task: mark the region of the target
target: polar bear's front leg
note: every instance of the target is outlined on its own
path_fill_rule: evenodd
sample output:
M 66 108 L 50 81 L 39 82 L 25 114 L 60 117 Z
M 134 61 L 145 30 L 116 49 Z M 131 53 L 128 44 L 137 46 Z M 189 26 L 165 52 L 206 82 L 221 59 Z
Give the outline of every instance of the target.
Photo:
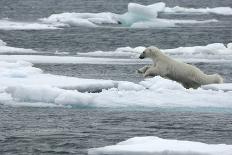
M 137 73 L 144 74 L 151 66 L 146 65 L 146 66 L 143 67 L 137 70 Z
M 147 69 L 144 75 L 145 78 L 150 76 L 154 77 L 155 76 L 160 75 L 159 70 L 157 67 L 149 67 L 151 68 Z

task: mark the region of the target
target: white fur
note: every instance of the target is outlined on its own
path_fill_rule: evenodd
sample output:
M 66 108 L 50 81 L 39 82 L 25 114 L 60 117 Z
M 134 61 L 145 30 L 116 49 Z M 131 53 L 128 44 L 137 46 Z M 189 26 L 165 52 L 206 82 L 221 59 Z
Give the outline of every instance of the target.
M 217 74 L 209 75 L 206 74 L 196 67 L 182 62 L 177 61 L 169 57 L 161 52 L 158 48 L 154 47 L 148 47 L 140 56 L 141 59 L 146 58 L 150 58 L 153 60 L 154 64 L 151 66 L 145 66 L 137 71 L 140 73 L 144 74 L 144 77 L 152 76 L 156 76 L 158 75 L 162 77 L 170 79 L 176 81 L 180 83 L 186 88 L 197 88 L 203 85 L 215 83 L 223 83 L 223 80 L 221 76 Z

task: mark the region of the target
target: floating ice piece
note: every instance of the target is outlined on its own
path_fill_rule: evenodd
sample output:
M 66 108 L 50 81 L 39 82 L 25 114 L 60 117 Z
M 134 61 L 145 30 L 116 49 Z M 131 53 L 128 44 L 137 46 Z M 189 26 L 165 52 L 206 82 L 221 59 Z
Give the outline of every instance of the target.
M 155 3 L 147 6 L 135 3 L 129 3 L 127 12 L 123 14 L 117 14 L 109 12 L 95 13 L 67 13 L 69 12 L 58 14 L 53 14 L 46 18 L 39 19 L 40 22 L 28 23 L 30 22 L 23 22 L 11 21 L 7 19 L 0 19 L 0 29 L 5 30 L 33 30 L 54 29 L 72 26 L 79 26 L 96 27 L 103 24 L 120 24 L 125 27 L 138 28 L 166 27 L 173 27 L 179 24 L 201 24 L 205 23 L 218 22 L 214 19 L 201 21 L 195 20 L 186 20 L 164 19 L 158 18 L 158 14 L 162 12 L 165 13 L 199 13 L 208 14 L 210 13 L 222 15 L 232 15 L 232 8 L 228 7 L 204 8 L 186 8 L 178 6 L 172 7 L 174 8 L 166 7 L 166 3 L 160 2 L 159 3 Z
M 66 56 L 51 56 L 33 55 L 1 55 L 0 57 L 0 61 L 7 61 L 14 62 L 22 60 L 27 61 L 33 63 L 52 63 L 61 64 L 59 63 L 66 64 L 146 64 L 150 62 L 149 60 L 142 61 L 138 59 L 130 60 L 132 59 L 125 59 L 107 58 L 102 58 L 84 57 Z
M 163 11 L 165 7 L 165 3 L 159 2 L 161 3 L 157 3 L 150 5 L 147 6 L 134 3 L 129 3 L 128 6 L 128 12 L 122 15 L 118 15 L 118 20 L 124 25 L 131 26 L 136 23 L 140 21 L 149 21 L 157 18 L 159 12 Z
M 55 25 L 66 26 L 79 26 L 96 27 L 103 24 L 120 24 L 125 27 L 138 28 L 164 27 L 173 27 L 177 25 L 178 24 L 196 24 L 213 22 L 217 22 L 217 20 L 207 20 L 203 21 L 191 20 L 176 20 L 162 19 L 158 18 L 158 13 L 163 12 L 174 12 L 175 9 L 170 8 L 166 8 L 165 3 L 161 2 L 157 3 L 155 3 L 151 5 L 147 5 L 147 6 L 135 3 L 129 3 L 128 6 L 128 10 L 126 13 L 122 14 L 117 14 L 109 12 L 95 13 L 67 13 L 55 14 L 48 16 L 50 17 L 40 19 L 43 23 Z M 219 9 L 214 9 L 218 11 L 213 11 L 219 13 L 220 13 Z M 226 8 L 227 10 L 230 8 Z
M 130 58 L 128 57 L 134 58 L 138 58 L 138 57 L 142 52 L 143 51 L 145 50 L 145 47 L 140 46 L 138 47 L 133 48 L 129 47 L 124 47 L 118 48 L 114 51 L 98 51 L 83 53 L 77 53 L 77 55 L 83 56 L 100 57 L 123 57 Z
M 167 54 L 173 56 L 177 58 L 182 58 L 187 61 L 191 59 L 188 58 L 194 59 L 198 59 L 201 60 L 205 59 L 212 60 L 219 60 L 217 61 L 224 60 L 232 60 L 232 43 L 228 43 L 227 47 L 224 44 L 220 43 L 212 43 L 214 44 L 209 44 L 205 46 L 182 47 L 180 47 L 172 49 L 163 49 L 162 51 Z M 77 55 L 83 56 L 102 57 L 115 57 L 134 58 L 138 58 L 140 54 L 144 51 L 145 47 L 140 46 L 135 48 L 127 47 L 123 47 L 119 48 L 114 51 L 99 51 L 84 53 L 77 53 Z
M 13 63 L 6 62 L 0 61 L 0 86 L 8 87 L 8 86 L 29 85 L 47 85 L 68 89 L 76 89 L 80 91 L 97 91 L 114 87 L 115 83 L 113 81 L 109 80 L 103 80 L 85 79 L 63 76 L 48 74 L 44 74 L 41 72 L 43 71 L 38 68 L 32 67 L 32 64 L 27 62 L 20 61 Z
M 168 13 L 189 13 L 189 14 L 193 13 L 208 14 L 213 13 L 211 14 L 226 15 L 232 15 L 232 8 L 230 7 L 223 7 L 207 8 L 209 7 L 205 8 L 188 8 L 177 6 L 176 6 L 172 8 L 168 7 L 166 7 L 163 12 Z
M 21 60 L 30 62 L 35 64 L 38 63 L 43 64 L 41 63 L 64 64 L 113 64 L 117 65 L 124 64 L 151 64 L 152 62 L 151 60 L 147 59 L 143 60 L 137 59 L 130 59 L 126 58 L 122 59 L 123 58 L 117 59 L 119 58 L 102 58 L 86 57 L 66 56 L 51 56 L 33 55 L 1 55 L 0 57 L 0 61 L 7 61 L 14 62 L 19 61 Z M 232 62 L 232 58 L 231 60 L 229 56 L 227 57 L 225 57 L 227 56 L 219 58 L 215 58 L 193 57 L 176 57 L 178 60 L 189 63 L 196 63 L 200 62 L 211 63 L 228 63 Z
M 118 22 L 115 18 L 113 13 L 110 13 L 104 12 L 102 13 L 70 13 L 54 14 L 48 17 L 49 18 L 44 18 L 40 19 L 41 21 L 45 23 L 58 25 L 60 24 L 63 26 L 83 26 L 94 27 L 98 26 L 95 24 L 118 24 Z
M 223 84 L 203 86 L 203 87 L 195 90 L 193 89 L 186 89 L 180 84 L 174 81 L 164 79 L 158 76 L 153 78 L 147 79 L 137 84 L 132 82 L 124 81 L 101 80 L 95 79 L 85 79 L 48 74 L 44 74 L 40 69 L 33 67 L 31 63 L 21 61 L 14 63 L 4 62 L 0 61 L 0 104 L 19 106 L 23 105 L 30 106 L 45 106 L 48 102 L 47 106 L 78 107 L 96 107 L 100 108 L 104 107 L 111 108 L 116 108 L 131 107 L 138 108 L 142 107 L 149 108 L 199 108 L 209 108 L 207 107 L 216 108 L 225 108 L 229 109 L 232 108 L 232 89 L 231 84 Z
M 7 46 L 7 43 L 3 41 L 0 39 L 0 53 L 37 53 L 37 51 L 30 49 L 19 48 Z
M 198 89 L 196 90 L 187 90 L 177 83 L 172 81 L 163 79 L 159 77 L 150 80 L 150 86 L 145 84 L 149 82 L 144 81 L 139 84 L 133 84 L 135 83 L 120 81 L 122 82 L 110 81 L 92 80 L 73 78 L 77 81 L 72 81 L 73 87 L 78 90 L 75 90 L 67 83 L 68 79 L 59 79 L 64 83 L 62 85 L 52 82 L 50 77 L 44 73 L 44 79 L 39 78 L 35 80 L 28 78 L 20 81 L 16 79 L 17 83 L 12 83 L 12 80 L 4 78 L 0 78 L 1 80 L 5 80 L 6 82 L 0 86 L 4 86 L 0 94 L 8 94 L 8 96 L 12 97 L 12 101 L 33 103 L 34 102 L 47 103 L 59 106 L 85 107 L 124 108 L 130 107 L 137 108 L 141 107 L 148 108 L 205 108 L 232 108 L 231 98 L 232 100 L 232 91 L 230 90 L 226 91 L 220 90 L 220 87 L 214 86 L 217 90 Z M 97 89 L 103 92 L 93 93 L 84 92 L 86 91 L 96 90 Z M 8 105 L 9 102 L 5 102 L 0 99 L 0 103 Z M 57 82 L 57 77 L 51 78 Z M 77 91 L 80 90 L 83 92 Z
M 135 137 L 119 143 L 115 145 L 107 146 L 99 148 L 88 149 L 88 154 L 91 155 L 152 155 L 150 154 L 157 155 L 209 155 L 216 155 L 220 154 L 227 155 L 231 155 L 232 149 L 232 145 L 220 144 L 208 144 L 199 142 L 189 141 L 177 140 L 161 139 L 163 138 L 148 136 L 150 137 Z
M 220 91 L 220 90 L 225 91 L 232 91 L 232 84 L 230 83 L 226 83 L 222 84 L 219 85 L 215 84 L 214 84 L 202 86 L 203 89 L 209 90 L 213 90 Z
M 7 43 L 0 39 L 0 46 L 6 46 L 7 44 Z
M 58 29 L 57 27 L 50 24 L 38 23 L 21 22 L 13 21 L 3 19 L 1 20 L 0 21 L 0 30 L 37 30 L 54 29 Z

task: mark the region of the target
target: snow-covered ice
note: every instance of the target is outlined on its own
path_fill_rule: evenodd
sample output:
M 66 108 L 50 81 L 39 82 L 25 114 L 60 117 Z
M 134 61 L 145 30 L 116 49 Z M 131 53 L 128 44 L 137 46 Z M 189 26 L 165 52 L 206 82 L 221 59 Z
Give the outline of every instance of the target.
M 209 60 L 207 61 L 214 60 L 222 61 L 225 60 L 232 60 L 232 43 L 230 43 L 225 46 L 224 44 L 220 43 L 212 43 L 214 44 L 209 44 L 205 46 L 182 47 L 180 47 L 172 49 L 162 49 L 163 52 L 176 58 L 184 59 L 186 61 L 190 61 L 194 59 L 202 60 L 204 63 L 204 60 Z M 144 51 L 145 47 L 140 46 L 135 48 L 129 47 L 123 47 L 119 48 L 114 51 L 99 51 L 84 53 L 77 53 L 77 55 L 82 56 L 103 57 L 109 57 L 138 58 L 140 54 Z
M 96 64 L 146 64 L 152 62 L 148 60 L 142 61 L 136 58 L 146 47 L 138 47 L 134 48 L 126 47 L 109 52 L 96 52 L 83 54 L 79 53 L 77 54 L 88 56 L 102 56 L 100 57 L 86 57 L 64 56 L 25 55 L 1 55 L 0 60 L 0 103 L 8 105 L 21 106 L 21 105 L 28 106 L 77 106 L 113 108 L 133 107 L 158 108 L 162 107 L 175 108 L 194 108 L 198 107 L 224 108 L 232 108 L 232 84 L 230 83 L 207 85 L 197 89 L 186 89 L 180 84 L 176 82 L 158 77 L 151 78 L 137 83 L 126 81 L 118 81 L 94 79 L 85 79 L 48 74 L 43 73 L 41 69 L 33 67 L 32 63 L 63 63 Z M 219 62 L 232 61 L 231 52 L 232 54 L 231 42 L 226 46 L 220 43 L 216 43 L 205 46 L 183 47 L 172 49 L 168 49 L 162 50 L 167 54 L 181 58 L 191 57 L 187 62 L 193 58 L 198 61 L 203 62 Z M 8 48 L 7 44 L 0 39 L 0 47 Z M 112 58 L 100 58 L 108 56 Z
M 34 23 L 30 22 L 26 22 L 12 21 L 5 19 L 0 19 L 0 30 L 43 30 L 50 29 L 48 30 L 54 29 L 58 29 L 58 27 L 54 25 L 50 24 L 39 23 L 38 21 L 38 23 L 32 22 Z
M 149 59 L 141 60 L 137 58 L 135 59 L 123 58 L 117 59 L 119 58 L 106 58 L 86 57 L 66 56 L 55 56 L 35 55 L 1 55 L 0 57 L 0 61 L 7 61 L 14 62 L 19 61 L 21 60 L 30 62 L 36 64 L 44 64 L 42 63 L 51 64 L 113 64 L 117 65 L 124 64 L 150 64 L 153 62 Z M 201 62 L 210 63 L 228 63 L 232 62 L 232 60 L 227 57 L 219 59 L 198 58 L 190 57 L 186 58 L 178 57 L 174 57 L 175 59 L 188 63 L 197 63 Z
M 0 57 L 0 61 L 7 61 L 14 62 L 22 60 L 27 61 L 33 63 L 44 63 L 63 64 L 146 64 L 150 62 L 149 60 L 142 61 L 138 59 L 126 59 L 108 58 L 103 58 L 85 57 L 67 56 L 55 56 L 37 55 L 1 55 Z
M 129 3 L 127 12 L 123 14 L 118 14 L 110 12 L 92 13 L 84 13 L 66 12 L 58 14 L 53 14 L 48 17 L 42 18 L 35 22 L 26 22 L 14 21 L 7 19 L 0 19 L 0 30 L 34 30 L 55 29 L 72 26 L 76 26 L 97 27 L 104 24 L 112 24 L 116 25 L 120 24 L 125 27 L 138 28 L 166 27 L 174 27 L 180 24 L 201 24 L 215 22 L 219 22 L 215 19 L 210 19 L 201 21 L 197 20 L 189 20 L 185 19 L 181 20 L 159 18 L 159 13 L 168 13 L 175 14 L 179 13 L 190 14 L 196 13 L 201 14 L 211 14 L 228 15 L 232 15 L 232 7 L 198 8 L 187 8 L 178 6 L 172 7 L 167 7 L 165 3 L 160 2 L 149 5 L 143 5 L 135 3 Z
M 104 12 L 102 13 L 68 13 L 54 14 L 48 17 L 49 18 L 45 18 L 39 19 L 43 22 L 49 24 L 61 24 L 61 26 L 83 26 L 94 27 L 98 26 L 95 24 L 118 24 L 118 22 L 114 16 L 115 16 L 115 14 L 108 12 Z
M 225 155 L 231 155 L 232 153 L 232 145 L 220 144 L 208 144 L 199 142 L 189 141 L 178 140 L 164 139 L 157 137 L 153 136 L 149 136 L 147 137 L 137 137 L 131 138 L 127 140 L 116 144 L 117 145 L 105 146 L 105 147 L 89 149 L 88 152 L 89 155 L 220 155 L 218 154 Z
M 101 80 L 87 79 L 83 79 L 71 77 L 54 75 L 50 74 L 44 74 L 41 69 L 33 67 L 31 63 L 23 61 L 18 61 L 14 63 L 12 62 L 8 62 L 0 61 L 0 76 L 1 80 L 0 82 L 0 86 L 6 86 L 27 85 L 47 85 L 54 86 L 67 89 L 77 89 L 81 91 L 94 91 L 99 89 L 103 89 L 110 88 L 114 86 L 114 82 L 110 80 Z
M 84 107 L 100 107 L 109 108 L 138 107 L 152 108 L 163 107 L 175 108 L 182 107 L 192 108 L 199 107 L 224 108 L 232 108 L 232 93 L 231 84 L 214 85 L 197 89 L 186 89 L 176 82 L 158 77 L 144 80 L 137 84 L 132 82 L 124 81 L 101 80 L 95 79 L 85 79 L 48 74 L 43 73 L 40 69 L 33 67 L 31 63 L 22 61 L 10 62 L 1 61 L 0 66 L 0 103 L 7 105 L 22 106 L 20 105 L 33 106 L 41 106 L 46 106 Z
M 210 14 L 227 15 L 232 15 L 232 8 L 230 7 L 223 7 L 207 8 L 209 7 L 205 8 L 188 8 L 177 6 L 176 6 L 172 8 L 168 7 L 166 7 L 163 12 L 168 13 L 189 13 L 189 14 L 193 13 L 206 14 Z
M 0 39 L 0 53 L 37 53 L 37 51 L 30 49 L 19 48 L 8 46 L 7 47 L 7 43 Z
M 43 23 L 55 25 L 66 26 L 81 26 L 96 27 L 102 24 L 120 24 L 125 27 L 138 28 L 164 27 L 173 27 L 179 24 L 197 24 L 213 22 L 217 22 L 217 20 L 213 19 L 206 20 L 202 21 L 194 20 L 184 20 L 166 19 L 162 19 L 158 17 L 158 13 L 163 12 L 168 12 L 168 13 L 172 12 L 176 13 L 181 12 L 193 12 L 194 9 L 190 8 L 191 11 L 188 10 L 188 8 L 177 7 L 171 8 L 166 7 L 166 3 L 160 2 L 159 3 L 155 3 L 147 6 L 135 3 L 129 3 L 127 12 L 123 14 L 117 14 L 109 12 L 95 13 L 74 13 L 76 12 L 68 13 L 69 12 L 58 14 L 53 14 L 46 18 L 42 18 L 40 19 Z M 219 7 L 221 8 L 216 8 L 208 9 L 210 8 L 200 9 L 196 9 L 194 10 L 200 12 L 215 13 L 219 14 L 222 12 L 223 15 L 227 15 L 230 14 L 230 9 L 232 8 L 226 7 Z M 207 9 L 209 11 L 203 11 Z
M 120 57 L 118 58 L 123 57 L 134 58 L 138 58 L 138 57 L 145 49 L 145 47 L 141 46 L 139 46 L 134 48 L 130 47 L 122 47 L 118 48 L 114 51 L 96 51 L 92 52 L 80 53 L 78 51 L 77 55 L 82 56 L 100 57 Z

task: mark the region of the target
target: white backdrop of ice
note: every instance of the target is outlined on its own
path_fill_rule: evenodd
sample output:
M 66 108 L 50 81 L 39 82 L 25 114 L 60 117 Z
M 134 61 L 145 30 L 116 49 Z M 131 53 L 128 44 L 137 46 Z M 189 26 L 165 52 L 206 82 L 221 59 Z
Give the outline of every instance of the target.
M 142 61 L 138 59 L 126 59 L 108 58 L 101 58 L 85 57 L 67 56 L 55 56 L 37 55 L 1 55 L 0 57 L 0 61 L 5 61 L 14 62 L 19 61 L 21 60 L 30 62 L 34 64 L 35 63 L 50 63 L 55 64 L 53 63 L 60 64 L 146 64 L 150 62 L 149 60 Z
M 223 7 L 207 8 L 209 7 L 205 8 L 188 8 L 177 6 L 176 6 L 172 8 L 168 7 L 166 7 L 163 12 L 170 13 L 193 13 L 208 14 L 213 13 L 211 14 L 226 15 L 232 15 L 232 8 L 230 7 Z
M 30 49 L 19 48 L 7 46 L 7 43 L 0 39 L 0 53 L 37 53 L 37 51 Z
M 179 13 L 192 14 L 190 13 L 210 14 L 210 13 L 222 15 L 232 15 L 232 7 L 200 8 L 186 8 L 178 6 L 172 7 L 166 7 L 166 3 L 160 2 L 149 5 L 143 5 L 135 3 L 129 3 L 127 12 L 123 14 L 117 14 L 109 12 L 95 13 L 77 13 L 73 12 L 71 13 L 67 12 L 58 14 L 53 14 L 48 17 L 39 19 L 39 21 L 33 22 L 28 22 L 12 21 L 8 19 L 0 19 L 0 30 L 35 30 L 52 29 L 56 29 L 64 27 L 75 26 L 79 26 L 96 27 L 103 24 L 122 24 L 122 26 L 134 28 L 141 28 L 164 27 L 173 27 L 178 25 L 176 24 L 200 24 L 212 22 L 218 22 L 214 19 L 205 20 L 201 21 L 195 20 L 187 20 L 163 19 L 159 18 L 158 14 L 162 12 L 163 13 L 170 13 L 174 14 Z
M 89 155 L 122 155 L 220 155 L 218 154 L 227 155 L 231 155 L 232 149 L 232 145 L 220 144 L 208 144 L 199 142 L 189 141 L 177 140 L 163 139 L 158 137 L 150 136 L 148 137 L 137 137 L 131 138 L 127 140 L 116 144 L 117 145 L 105 146 L 105 147 L 89 149 L 88 152 Z
M 13 63 L 0 61 L 0 103 L 8 105 L 12 105 L 19 106 L 24 105 L 29 106 L 33 105 L 34 106 L 44 105 L 51 106 L 72 106 L 103 107 L 111 108 L 134 107 L 171 107 L 183 107 L 202 107 L 225 108 L 232 108 L 232 84 L 210 85 L 195 90 L 191 89 L 186 89 L 176 82 L 158 77 L 144 80 L 137 84 L 131 82 L 125 81 L 100 80 L 94 79 L 87 79 L 47 74 L 43 73 L 40 69 L 33 67 L 31 63 L 25 62 L 17 62 Z M 92 93 L 97 91 L 99 93 Z
M 224 44 L 220 43 L 212 43 L 214 44 L 209 44 L 205 46 L 182 47 L 180 47 L 172 49 L 163 49 L 162 51 L 167 54 L 177 58 L 181 58 L 186 60 L 191 59 L 199 59 L 205 60 L 203 59 L 214 60 L 232 60 L 232 43 L 229 43 L 226 47 Z M 77 53 L 77 55 L 83 56 L 102 57 L 115 57 L 134 58 L 138 58 L 141 53 L 145 50 L 145 47 L 140 46 L 135 48 L 127 47 L 123 47 L 119 48 L 114 51 L 99 51 L 83 53 Z
M 4 19 L 0 19 L 0 30 L 39 30 L 50 29 L 48 30 L 54 29 L 58 29 L 58 27 L 56 26 L 54 26 L 50 24 L 49 25 L 47 24 L 37 22 L 39 23 L 20 22 L 16 21 L 12 21 Z
M 115 16 L 115 14 L 107 12 L 102 12 L 104 13 L 68 13 L 54 14 L 48 17 L 49 18 L 44 18 L 40 19 L 42 22 L 52 24 L 64 24 L 60 26 L 85 26 L 94 27 L 98 26 L 95 24 L 109 24 L 109 23 L 113 24 L 117 24 L 117 21 L 114 16 Z
M 184 8 L 180 7 L 168 8 L 164 2 L 158 2 L 160 3 L 155 3 L 147 6 L 135 3 L 129 3 L 127 12 L 123 14 L 117 14 L 109 12 L 95 13 L 69 13 L 53 14 L 46 18 L 42 18 L 40 19 L 43 23 L 64 26 L 81 26 L 96 27 L 102 24 L 122 24 L 122 26 L 136 28 L 140 28 L 163 27 L 173 27 L 177 24 L 191 24 L 211 22 L 216 22 L 218 21 L 213 19 L 204 21 L 190 20 L 176 20 L 164 19 L 158 18 L 158 13 L 162 12 L 166 12 L 170 13 L 172 12 L 176 13 L 180 12 L 189 12 L 187 13 L 193 12 L 193 10 L 203 13 L 207 12 L 208 13 L 215 13 L 224 15 L 228 15 L 230 11 L 230 7 L 225 7 L 225 11 L 223 9 L 224 7 L 216 8 L 208 9 L 210 8 L 200 9 Z M 203 11 L 207 9 L 209 11 Z

